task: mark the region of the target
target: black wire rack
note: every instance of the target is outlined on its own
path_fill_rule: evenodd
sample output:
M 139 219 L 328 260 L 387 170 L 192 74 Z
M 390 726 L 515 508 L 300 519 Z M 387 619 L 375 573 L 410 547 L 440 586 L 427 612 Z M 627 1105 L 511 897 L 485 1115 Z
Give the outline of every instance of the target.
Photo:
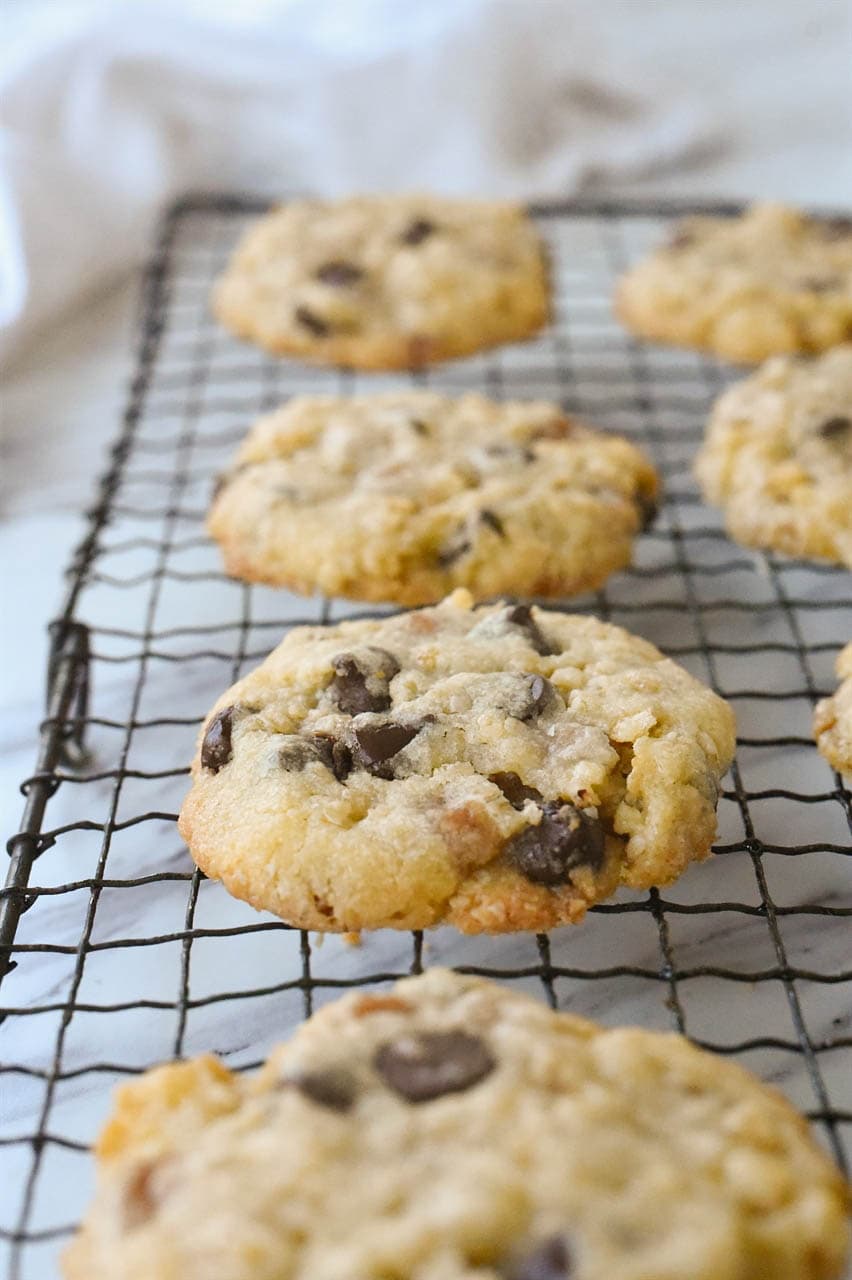
M 19 832 L 9 840 L 10 868 L 0 900 L 0 1161 L 0 1254 L 9 1280 L 54 1277 L 58 1254 L 92 1191 L 90 1144 L 108 1109 L 111 1086 L 159 1061 L 214 1049 L 234 1068 L 252 1067 L 311 1010 L 352 986 L 373 987 L 437 962 L 493 977 L 600 1020 L 675 1028 L 779 1084 L 810 1119 L 836 1160 L 846 1168 L 852 1109 L 852 971 L 847 953 L 852 815 L 849 791 L 816 752 L 809 732 L 813 703 L 834 686 L 833 659 L 852 631 L 852 581 L 845 571 L 742 550 L 724 536 L 717 514 L 701 504 L 689 472 L 711 401 L 735 373 L 710 358 L 636 342 L 614 322 L 609 304 L 615 276 L 691 207 L 616 203 L 549 205 L 533 209 L 552 253 L 556 321 L 539 339 L 411 375 L 417 384 L 451 392 L 477 388 L 497 397 L 544 396 L 647 447 L 663 476 L 666 498 L 656 525 L 640 542 L 634 567 L 570 608 L 595 613 L 645 635 L 732 701 L 739 719 L 738 756 L 720 800 L 717 856 L 662 893 L 624 894 L 592 911 L 583 925 L 536 937 L 465 938 L 448 929 L 413 935 L 379 932 L 354 947 L 339 937 L 313 938 L 237 902 L 194 870 L 174 828 L 198 726 L 216 695 L 298 623 L 329 623 L 358 611 L 344 602 L 297 597 L 228 580 L 202 528 L 211 485 L 255 416 L 295 393 L 399 386 L 405 378 L 306 368 L 238 344 L 211 321 L 208 290 L 247 220 L 264 206 L 246 198 L 202 197 L 183 200 L 168 212 L 145 277 L 138 362 L 122 424 L 79 547 L 71 558 L 65 604 L 53 624 L 47 707 Z

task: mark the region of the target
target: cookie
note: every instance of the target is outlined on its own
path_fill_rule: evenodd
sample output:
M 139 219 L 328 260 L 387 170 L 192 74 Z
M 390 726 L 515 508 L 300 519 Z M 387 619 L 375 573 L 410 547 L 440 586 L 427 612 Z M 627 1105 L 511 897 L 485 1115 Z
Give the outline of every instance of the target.
M 813 732 L 819 750 L 837 772 L 852 776 L 852 641 L 841 651 L 837 661 L 837 673 L 841 682 L 834 695 L 821 700 L 814 709 Z
M 213 292 L 213 312 L 227 328 L 273 352 L 296 355 L 306 360 L 369 369 L 413 368 L 525 338 L 548 323 L 549 297 L 543 248 L 534 226 L 521 208 L 509 203 L 459 200 L 420 195 L 355 197 L 334 202 L 297 199 L 266 215 L 248 231 Z
M 852 218 L 814 218 L 778 204 L 757 205 L 736 218 L 694 217 L 682 222 L 668 243 L 629 271 L 618 284 L 616 313 L 628 328 L 642 337 L 713 352 L 734 362 L 758 362 L 777 353 L 818 353 L 852 337 Z
M 565 596 L 595 588 L 630 561 L 634 537 L 655 513 L 657 474 L 642 453 L 623 438 L 599 433 L 566 417 L 557 405 L 545 401 L 497 403 L 475 393 L 452 399 L 422 390 L 349 397 L 298 397 L 254 426 L 229 473 L 221 478 L 207 524 L 221 546 L 228 571 L 239 578 L 362 600 L 422 604 L 437 601 L 458 585 L 468 588 L 478 598 L 510 595 Z
M 695 469 L 706 500 L 723 506 L 727 529 L 733 538 L 750 546 L 774 549 L 794 556 L 825 559 L 852 567 L 852 345 L 847 344 L 812 360 L 778 356 L 723 394 L 714 408 Z
M 710 850 L 719 780 L 733 756 L 734 726 L 730 707 L 650 644 L 594 618 L 503 604 L 473 609 L 470 595 L 460 590 L 439 606 L 374 620 L 293 629 L 263 664 L 221 696 L 204 728 L 179 826 L 198 865 L 236 896 L 304 928 L 347 932 L 380 927 L 421 928 L 447 921 L 467 933 L 539 930 L 580 919 L 589 905 L 611 895 L 621 883 L 638 889 L 669 882 Z
M 830 1280 L 840 1275 L 848 1245 L 848 1189 L 788 1101 L 737 1065 L 700 1050 L 680 1036 L 629 1028 L 607 1029 L 491 983 L 436 968 L 379 994 L 352 994 L 322 1009 L 250 1079 L 231 1074 L 212 1056 L 159 1068 L 117 1091 L 115 1110 L 98 1143 L 99 1183 L 95 1201 L 64 1262 L 67 1280 Z

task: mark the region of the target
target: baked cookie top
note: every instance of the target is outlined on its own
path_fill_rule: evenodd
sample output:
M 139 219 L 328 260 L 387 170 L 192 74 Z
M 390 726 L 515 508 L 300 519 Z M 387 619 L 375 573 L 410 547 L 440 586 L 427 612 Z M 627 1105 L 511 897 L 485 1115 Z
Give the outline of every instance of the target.
M 852 641 L 842 649 L 838 657 L 836 667 L 838 676 L 841 682 L 835 693 L 819 702 L 814 712 L 813 732 L 820 752 L 839 773 L 852 775 Z
M 852 567 L 852 345 L 847 344 L 810 361 L 779 356 L 727 391 L 715 405 L 695 469 L 706 499 L 724 507 L 727 528 L 734 538 L 751 546 L 772 548 L 792 555 L 827 559 Z
M 370 369 L 411 368 L 530 336 L 548 322 L 549 298 L 543 247 L 533 224 L 522 209 L 512 203 L 450 199 L 424 195 L 358 196 L 337 201 L 295 200 L 281 206 L 250 227 L 213 292 L 213 308 L 217 318 L 233 332 L 272 351 L 297 355 L 307 360 Z
M 250 1079 L 231 1074 L 212 1056 L 160 1068 L 117 1090 L 115 1110 L 98 1143 L 99 1186 L 83 1228 L 64 1259 L 67 1280 L 650 1280 L 832 1280 L 840 1275 L 848 1245 L 847 1187 L 787 1100 L 738 1066 L 696 1048 L 680 1036 L 627 1028 L 605 1029 L 494 984 L 436 969 L 376 994 L 352 994 L 322 1009 Z
M 735 218 L 695 217 L 685 220 L 668 243 L 631 269 L 617 285 L 616 312 L 627 327 L 645 338 L 708 350 L 735 361 L 758 362 L 771 355 L 797 352 L 816 353 L 852 338 L 852 218 L 815 218 L 777 204 L 760 204 Z
M 220 697 L 204 728 L 179 826 L 198 865 L 237 896 L 304 928 L 351 931 L 377 927 L 420 928 L 447 921 L 468 933 L 544 928 L 581 919 L 588 905 L 608 896 L 622 883 L 638 889 L 670 882 L 691 862 L 710 853 L 719 780 L 733 757 L 734 722 L 728 705 L 651 645 L 620 628 L 580 616 L 504 604 L 474 609 L 469 594 L 459 591 L 438 606 L 376 620 L 293 629 L 262 665 Z
M 622 437 L 599 433 L 567 417 L 556 404 L 543 401 L 497 403 L 475 393 L 451 398 L 419 390 L 370 395 L 298 397 L 254 425 L 231 470 L 221 478 L 207 525 L 221 546 L 228 571 L 241 578 L 364 600 L 391 600 L 409 605 L 435 602 L 456 586 L 466 586 L 479 598 L 502 595 L 564 596 L 595 588 L 630 560 L 634 537 L 653 515 L 657 489 L 655 470 L 639 450 Z

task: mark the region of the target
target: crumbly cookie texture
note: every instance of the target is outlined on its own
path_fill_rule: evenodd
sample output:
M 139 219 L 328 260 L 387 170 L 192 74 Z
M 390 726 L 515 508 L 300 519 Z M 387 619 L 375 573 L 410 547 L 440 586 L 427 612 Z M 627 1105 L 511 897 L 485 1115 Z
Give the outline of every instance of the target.
M 235 333 L 277 353 L 294 354 L 311 361 L 369 369 L 412 368 L 531 336 L 548 322 L 549 296 L 543 246 L 531 221 L 520 207 L 509 203 L 460 200 L 421 195 L 356 197 L 333 202 L 302 200 L 286 203 L 250 228 L 213 291 L 213 309 L 218 319 Z
M 668 243 L 629 271 L 618 284 L 615 310 L 625 325 L 644 338 L 707 350 L 734 361 L 751 363 L 779 353 L 817 353 L 852 338 L 852 218 L 813 218 L 781 205 L 761 204 L 736 218 L 696 217 L 683 221 Z
M 380 619 L 293 630 L 261 666 L 222 695 L 204 728 L 179 826 L 197 864 L 236 896 L 304 928 L 337 931 L 384 927 L 422 928 L 446 921 L 469 933 L 545 928 L 581 919 L 588 905 L 608 896 L 622 883 L 640 889 L 674 880 L 690 862 L 708 856 L 714 832 L 718 784 L 734 753 L 734 722 L 729 706 L 647 642 L 593 618 L 501 604 L 473 610 L 470 595 L 460 590 L 439 606 Z
M 726 392 L 715 405 L 695 470 L 707 501 L 723 506 L 728 531 L 737 540 L 751 546 L 774 549 L 795 556 L 822 558 L 852 567 L 852 345 L 847 344 L 812 360 L 778 356 Z
M 642 453 L 626 439 L 597 432 L 567 417 L 556 404 L 542 401 L 497 403 L 475 393 L 453 399 L 421 390 L 349 397 L 300 396 L 255 424 L 230 470 L 220 479 L 207 526 L 221 546 L 228 571 L 241 578 L 363 600 L 390 600 L 409 605 L 436 602 L 456 586 L 465 586 L 478 598 L 511 595 L 565 596 L 593 589 L 630 561 L 634 538 L 655 514 L 657 474 Z
M 848 1244 L 848 1188 L 786 1100 L 740 1067 L 696 1048 L 680 1036 L 627 1028 L 605 1029 L 494 984 L 436 969 L 378 994 L 352 994 L 322 1009 L 250 1079 L 231 1074 L 212 1056 L 157 1069 L 117 1091 L 115 1110 L 98 1143 L 100 1174 L 95 1202 L 64 1261 L 67 1280 L 688 1280 L 832 1280 L 840 1275 Z
M 817 704 L 814 715 L 813 730 L 819 751 L 840 774 L 852 775 L 852 641 L 842 649 L 837 661 L 837 673 L 841 683 L 833 696 L 825 698 Z

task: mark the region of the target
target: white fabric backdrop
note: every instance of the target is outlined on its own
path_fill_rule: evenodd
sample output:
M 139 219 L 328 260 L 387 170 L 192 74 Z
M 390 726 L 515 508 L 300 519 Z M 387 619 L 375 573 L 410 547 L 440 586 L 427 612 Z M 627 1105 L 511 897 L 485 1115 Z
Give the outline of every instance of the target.
M 368 26 L 363 0 L 316 0 L 320 10 L 302 0 L 174 0 L 143 20 L 140 0 L 5 0 L 2 17 L 0 121 L 6 150 L 0 185 L 0 291 L 7 318 L 20 317 L 5 346 L 16 354 L 5 375 L 0 413 L 0 587 L 7 626 L 0 625 L 0 706 L 6 746 L 0 741 L 0 794 L 7 831 L 19 820 L 18 782 L 32 767 L 32 732 L 42 711 L 46 621 L 57 609 L 61 569 L 82 532 L 82 515 L 120 418 L 133 345 L 136 286 L 128 267 L 147 253 L 157 194 L 140 179 L 168 157 L 168 183 L 183 190 L 203 179 L 190 162 L 189 138 L 202 139 L 211 183 L 221 187 L 249 181 L 270 191 L 285 182 L 331 191 L 349 184 L 365 187 L 381 171 L 389 184 L 425 183 L 469 126 L 480 66 L 490 66 L 491 101 L 499 100 L 498 122 L 481 138 L 469 176 L 470 142 L 451 170 L 456 183 L 498 190 L 501 182 L 549 171 L 554 181 L 594 182 L 611 192 L 693 196 L 770 197 L 852 207 L 852 117 L 848 83 L 852 54 L 852 5 L 834 0 L 564 0 L 555 19 L 551 0 L 520 0 L 509 6 L 536 16 L 521 42 L 514 14 L 499 49 L 483 63 L 472 24 L 483 0 L 364 0 L 377 19 Z M 542 149 L 527 156 L 526 133 L 515 129 L 516 100 L 535 94 L 549 120 L 549 99 L 530 78 L 530 49 L 542 51 L 553 76 L 558 54 L 569 72 L 637 101 L 620 134 L 619 107 L 593 117 L 610 142 L 607 179 L 588 172 L 599 159 L 585 132 L 587 112 L 557 115 L 562 132 L 542 131 Z M 303 142 L 298 150 L 240 138 L 271 18 L 296 25 L 296 7 L 308 16 L 300 44 L 277 40 L 270 94 L 288 67 L 306 91 L 310 114 L 295 95 L 279 120 L 271 96 L 260 119 Z M 336 80 L 368 87 L 376 70 L 375 29 L 387 46 L 380 65 L 405 62 L 393 81 L 405 106 L 382 94 L 378 120 L 347 112 L 335 84 L 320 85 L 302 68 L 305 44 L 325 46 L 350 69 Z M 182 74 L 163 75 L 157 48 L 169 45 L 179 66 L 210 67 L 212 43 L 174 34 L 191 27 L 239 53 L 228 87 L 194 95 L 192 111 L 178 124 Z M 456 96 L 432 92 L 438 53 L 422 54 L 418 23 L 439 23 L 448 11 L 466 36 L 470 64 L 459 55 Z M 663 129 L 671 103 L 676 126 L 699 145 L 677 156 L 677 138 L 659 165 L 641 147 L 646 119 Z M 124 43 L 136 39 L 149 54 L 104 65 L 104 40 L 116 31 Z M 328 152 L 308 137 L 308 121 L 324 123 Z M 417 128 L 418 146 L 409 145 L 402 124 Z M 357 75 L 350 64 L 369 56 L 368 70 Z M 208 104 L 216 110 L 217 129 L 204 121 Z M 238 167 L 226 169 L 227 142 Z M 153 115 L 139 114 L 139 102 L 150 102 Z
M 84 292 L 132 264 L 147 247 L 151 222 L 164 200 L 186 189 L 247 188 L 273 193 L 297 189 L 333 194 L 355 189 L 416 188 L 525 196 L 574 191 L 591 178 L 622 181 L 663 170 L 711 140 L 715 130 L 693 94 L 636 59 L 618 59 L 617 29 L 591 23 L 588 7 L 559 0 L 430 0 L 425 4 L 382 0 L 281 0 L 244 11 L 240 25 L 170 4 L 55 5 L 13 46 L 0 82 L 3 100 L 0 141 L 0 317 L 7 351 Z

